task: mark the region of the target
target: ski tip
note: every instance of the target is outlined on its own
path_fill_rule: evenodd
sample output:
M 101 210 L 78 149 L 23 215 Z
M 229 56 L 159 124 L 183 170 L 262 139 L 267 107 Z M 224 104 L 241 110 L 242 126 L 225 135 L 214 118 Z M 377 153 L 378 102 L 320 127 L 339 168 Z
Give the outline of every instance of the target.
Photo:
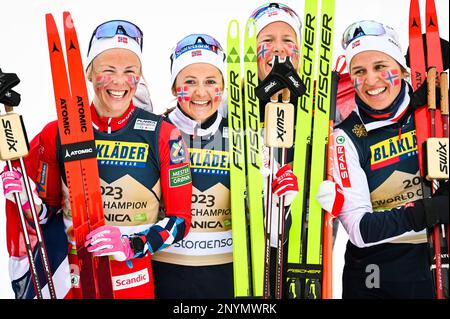
M 246 26 L 247 36 L 247 37 L 251 38 L 256 37 L 256 21 L 252 18 L 248 19 Z
M 47 13 L 45 16 L 47 26 L 50 22 L 51 23 L 55 24 L 55 21 L 53 15 L 51 13 Z
M 228 37 L 232 39 L 235 39 L 239 37 L 239 24 L 237 20 L 234 19 L 230 21 L 228 28 Z
M 71 12 L 65 11 L 63 13 L 63 19 L 64 27 L 68 29 L 70 29 L 74 28 L 73 20 L 70 13 Z

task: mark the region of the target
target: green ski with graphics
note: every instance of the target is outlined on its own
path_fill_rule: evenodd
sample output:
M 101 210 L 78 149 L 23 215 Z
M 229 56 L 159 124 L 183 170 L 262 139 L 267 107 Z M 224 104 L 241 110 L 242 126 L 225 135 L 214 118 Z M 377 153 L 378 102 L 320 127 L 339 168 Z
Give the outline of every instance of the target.
M 307 88 L 306 94 L 299 99 L 299 106 L 297 114 L 294 159 L 293 165 L 294 173 L 298 176 L 300 193 L 296 197 L 291 207 L 292 219 L 292 225 L 289 235 L 288 266 L 287 273 L 290 298 L 298 298 L 315 299 L 331 297 L 331 282 L 323 283 L 323 266 L 331 272 L 331 261 L 322 259 L 323 211 L 315 198 L 320 184 L 326 177 L 326 153 L 328 138 L 330 115 L 332 75 L 332 62 L 334 11 L 334 0 L 322 1 L 319 20 L 318 2 L 311 0 L 305 0 L 305 14 L 302 41 L 302 61 L 300 75 Z M 316 28 L 320 22 L 320 29 Z

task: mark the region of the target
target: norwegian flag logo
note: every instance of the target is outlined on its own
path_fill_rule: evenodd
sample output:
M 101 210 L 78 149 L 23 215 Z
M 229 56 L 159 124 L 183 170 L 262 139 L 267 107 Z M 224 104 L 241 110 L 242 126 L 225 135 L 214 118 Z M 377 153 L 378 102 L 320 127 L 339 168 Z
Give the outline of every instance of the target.
M 182 87 L 177 87 L 177 99 L 180 103 L 184 101 L 188 102 L 190 99 L 188 91 L 188 87 L 186 86 Z
M 194 50 L 196 51 L 192 51 L 191 54 L 192 57 L 201 56 L 202 56 L 202 54 L 201 50 Z
M 360 44 L 360 40 L 355 41 L 352 45 L 352 49 L 354 49 L 354 48 L 359 46 Z
M 127 44 L 128 42 L 128 38 L 126 37 L 119 36 L 118 38 L 118 42 Z
M 400 81 L 399 72 L 398 70 L 388 70 L 390 71 L 383 72 L 383 76 L 386 81 L 390 83 L 391 86 L 396 86 L 400 85 Z

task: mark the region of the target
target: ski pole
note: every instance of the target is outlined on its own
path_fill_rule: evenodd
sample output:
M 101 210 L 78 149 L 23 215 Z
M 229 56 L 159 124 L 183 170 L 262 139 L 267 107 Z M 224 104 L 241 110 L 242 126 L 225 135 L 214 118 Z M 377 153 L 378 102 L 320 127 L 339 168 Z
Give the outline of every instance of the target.
M 271 188 L 271 184 L 273 179 L 274 163 L 274 147 L 268 147 L 268 152 L 267 157 L 268 161 L 269 173 L 266 179 L 266 192 L 265 215 L 264 213 L 265 221 L 265 228 L 264 232 L 265 242 L 264 265 L 263 293 L 263 298 L 268 299 L 271 297 L 270 292 L 270 254 L 271 226 L 272 212 L 271 208 L 272 206 L 273 196 Z M 278 96 L 274 95 L 271 99 L 271 103 L 276 103 Z M 264 131 L 268 130 L 267 125 Z M 266 108 L 267 111 L 267 105 Z
M 439 225 L 435 225 L 428 235 L 430 239 L 433 243 L 434 249 L 434 263 L 432 266 L 432 273 L 434 269 L 434 275 L 436 287 L 437 296 L 438 300 L 443 298 L 443 284 L 442 271 L 441 248 L 441 238 L 440 229 Z M 436 67 L 431 67 L 427 73 L 428 93 L 428 110 L 430 114 L 430 122 L 431 126 L 430 137 L 434 138 L 436 135 L 435 116 L 436 108 Z M 433 178 L 429 178 L 427 173 L 427 179 L 430 179 L 432 183 L 432 194 L 436 191 L 438 187 L 437 180 Z M 429 151 L 426 153 L 429 154 Z
M 270 221 L 273 197 L 272 190 L 273 173 L 275 163 L 274 156 L 274 148 L 278 148 L 281 153 L 280 164 L 281 166 L 285 165 L 286 159 L 286 149 L 293 147 L 294 108 L 293 104 L 289 103 L 290 97 L 290 92 L 286 87 L 282 92 L 282 99 L 283 103 L 273 102 L 278 100 L 278 93 L 271 100 L 272 102 L 267 104 L 265 108 L 265 118 L 264 143 L 269 149 L 270 172 L 267 182 L 267 187 L 266 224 L 266 253 L 270 255 Z M 284 201 L 284 197 L 280 197 L 278 205 L 277 245 L 275 298 L 281 299 L 282 295 L 283 250 L 284 236 L 284 222 L 285 216 Z M 265 289 L 271 288 L 268 282 L 270 270 L 268 269 L 270 265 L 270 259 L 266 254 L 265 275 Z
M 448 110 L 448 75 L 446 72 L 442 72 L 440 76 L 440 102 L 441 112 L 443 131 L 443 137 L 449 139 L 448 124 L 449 117 Z M 446 228 L 447 246 L 447 250 L 449 247 L 449 225 L 447 225 Z
M 31 189 L 23 159 L 28 153 L 29 149 L 26 133 L 21 116 L 12 112 L 14 107 L 5 105 L 6 114 L 1 116 L 2 121 L 3 133 L 5 138 L 1 140 L 1 159 L 7 162 L 8 171 L 13 171 L 12 160 L 19 160 L 21 171 L 22 169 L 22 179 L 24 183 L 26 195 L 30 204 L 31 215 L 35 228 L 37 239 L 37 248 L 40 254 L 42 261 L 51 299 L 56 299 L 55 289 L 53 284 L 52 275 L 49 265 L 47 253 L 45 248 L 33 197 L 33 193 Z M 30 235 L 27 228 L 27 223 L 25 217 L 25 213 L 22 207 L 20 197 L 18 193 L 14 193 L 14 197 L 19 213 L 20 221 L 23 232 L 27 254 L 30 266 L 31 275 L 38 300 L 43 298 L 41 285 L 39 279 L 31 245 Z

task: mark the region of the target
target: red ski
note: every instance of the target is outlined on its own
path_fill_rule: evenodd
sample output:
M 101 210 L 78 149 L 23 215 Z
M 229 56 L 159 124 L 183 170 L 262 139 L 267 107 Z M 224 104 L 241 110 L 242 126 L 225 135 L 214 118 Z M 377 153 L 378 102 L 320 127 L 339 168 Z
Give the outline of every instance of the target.
M 438 75 L 443 71 L 441 49 L 435 5 L 433 0 L 426 0 L 426 40 L 427 54 L 425 60 L 420 14 L 420 10 L 418 0 L 411 0 L 410 6 L 409 27 L 410 63 L 413 87 L 415 91 L 425 80 L 427 68 L 434 67 L 436 68 Z M 442 263 L 442 256 L 448 260 L 448 248 L 448 244 L 444 239 L 445 230 L 441 234 L 441 229 L 440 225 L 436 225 L 433 229 L 427 231 L 430 248 L 430 258 L 432 262 L 431 268 L 435 284 L 436 297 L 439 299 L 445 298 L 445 289 L 448 295 L 448 261 L 447 262 L 447 269 Z M 443 137 L 443 125 L 440 110 L 433 107 L 430 102 L 429 105 L 425 105 L 416 110 L 414 114 L 416 129 L 416 135 L 418 148 L 420 173 L 422 177 L 425 176 L 423 161 L 423 144 L 430 137 Z M 436 189 L 436 183 L 430 183 L 423 179 L 422 188 L 424 197 L 429 197 Z
M 76 32 L 70 13 L 64 12 L 63 18 L 66 47 L 67 62 L 69 77 L 66 71 L 66 65 L 59 35 L 55 21 L 51 14 L 46 14 L 46 22 L 49 52 L 51 64 L 55 101 L 57 111 L 59 132 L 64 158 L 64 164 L 67 186 L 69 190 L 74 235 L 76 246 L 79 271 L 80 285 L 83 298 L 113 298 L 110 266 L 108 257 L 93 257 L 84 246 L 86 235 L 92 230 L 106 223 L 104 219 L 94 137 L 85 78 Z

